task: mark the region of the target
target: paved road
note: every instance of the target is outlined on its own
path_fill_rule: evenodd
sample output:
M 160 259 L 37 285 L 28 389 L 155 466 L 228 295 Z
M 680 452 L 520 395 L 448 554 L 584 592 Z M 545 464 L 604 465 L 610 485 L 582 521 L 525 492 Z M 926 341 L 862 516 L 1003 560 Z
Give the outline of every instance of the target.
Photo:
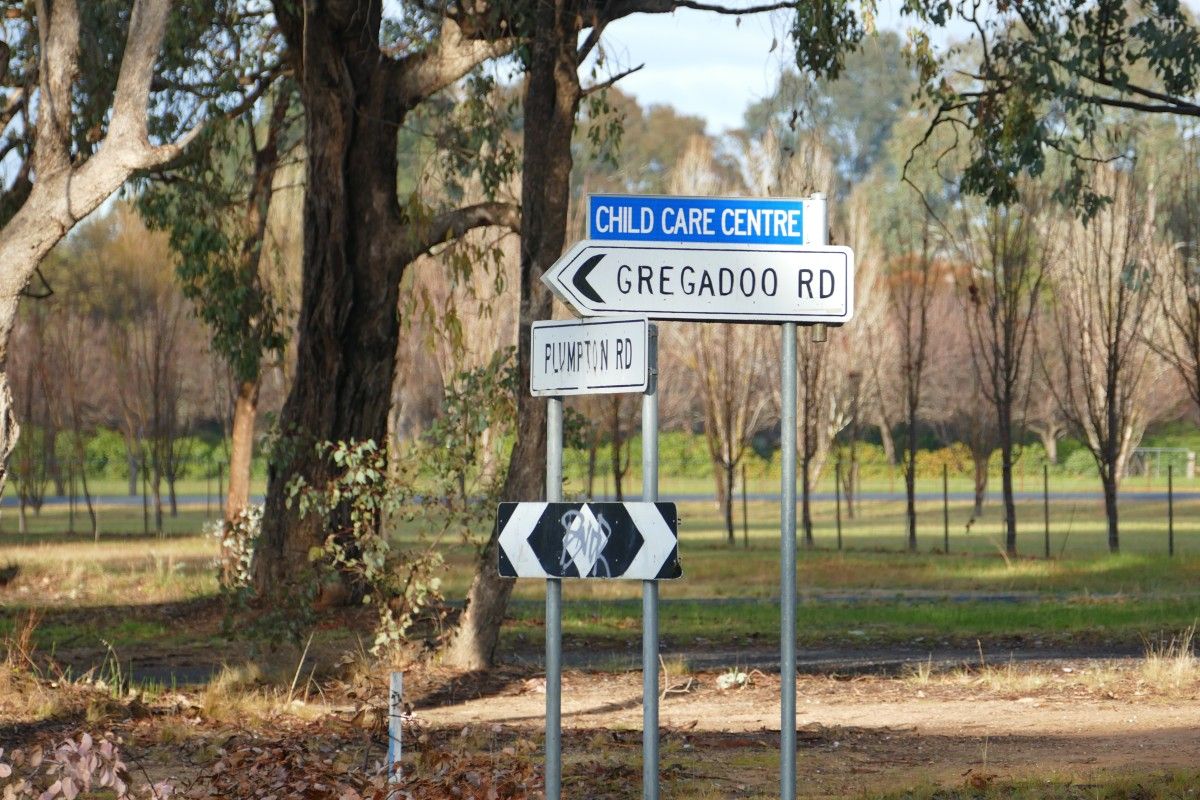
M 1103 502 L 1103 494 L 1098 491 L 1052 491 L 1049 496 L 1053 502 Z M 1127 491 L 1120 494 L 1120 502 L 1150 502 L 1165 503 L 1168 498 L 1166 491 Z M 140 507 L 143 503 L 141 496 L 115 495 L 104 495 L 93 498 L 101 506 Z M 715 496 L 710 493 L 663 494 L 662 501 L 689 502 L 715 501 Z M 902 502 L 905 498 L 903 491 L 885 492 L 860 492 L 860 501 L 885 501 Z M 201 495 L 180 495 L 177 500 L 182 505 L 197 506 L 211 502 L 213 509 L 218 506 L 218 497 Z M 1173 497 L 1177 501 L 1189 501 L 1200 500 L 1200 490 L 1176 490 Z M 780 502 L 780 493 L 755 493 L 747 494 L 748 500 Z M 933 502 L 942 500 L 941 492 L 917 492 L 916 499 L 921 502 Z M 1041 492 L 1014 492 L 1017 501 L 1041 501 Z M 956 491 L 948 493 L 950 500 L 957 502 L 972 501 L 973 492 Z M 44 502 L 46 507 L 67 506 L 68 500 L 64 497 L 47 497 Z M 832 492 L 818 492 L 813 494 L 813 501 L 830 502 L 836 498 Z M 0 508 L 15 508 L 18 503 L 15 497 L 4 497 L 0 502 Z M 597 495 L 596 501 L 613 501 L 616 497 Z M 639 495 L 626 495 L 626 500 L 639 500 Z M 999 494 L 991 492 L 988 499 L 995 501 Z M 252 497 L 253 502 L 262 502 L 262 495 Z M 77 498 L 77 503 L 82 507 L 82 498 Z

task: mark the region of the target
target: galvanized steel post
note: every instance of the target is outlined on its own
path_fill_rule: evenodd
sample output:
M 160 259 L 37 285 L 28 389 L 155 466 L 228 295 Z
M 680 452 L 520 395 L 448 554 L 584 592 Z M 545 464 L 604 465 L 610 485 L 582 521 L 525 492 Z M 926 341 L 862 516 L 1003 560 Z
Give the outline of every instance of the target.
M 794 800 L 796 789 L 796 624 L 795 615 L 796 585 L 796 444 L 797 426 L 796 323 L 784 323 L 782 327 L 781 394 L 781 429 L 782 493 L 780 558 L 781 580 L 781 796 L 782 800 Z
M 646 580 L 643 586 L 643 799 L 657 800 L 659 796 L 659 752 L 658 663 L 658 585 L 656 580 Z M 642 500 L 646 502 L 658 501 L 658 327 L 652 324 L 648 328 L 647 357 L 648 381 L 642 404 Z
M 548 800 L 559 800 L 561 793 L 561 639 L 562 581 L 558 577 L 546 580 L 545 656 L 546 684 L 545 777 L 545 795 Z M 562 500 L 563 409 L 561 397 L 551 397 L 547 404 L 547 437 L 546 498 L 547 502 L 557 502 Z
M 781 550 L 781 800 L 796 800 L 796 636 L 796 496 L 797 376 L 797 324 L 785 322 L 782 326 L 781 366 L 781 458 L 782 462 Z M 815 192 L 805 204 L 803 220 L 805 244 L 827 245 L 827 208 L 825 194 Z M 817 325 L 812 332 L 814 341 L 825 341 L 825 325 Z

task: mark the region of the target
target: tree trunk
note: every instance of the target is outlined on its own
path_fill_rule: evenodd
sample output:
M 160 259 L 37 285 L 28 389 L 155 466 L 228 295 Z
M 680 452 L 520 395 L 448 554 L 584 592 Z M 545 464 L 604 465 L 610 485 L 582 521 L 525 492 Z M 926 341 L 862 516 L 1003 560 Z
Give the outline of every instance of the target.
M 889 466 L 895 466 L 897 462 L 894 438 L 887 420 L 880 416 L 877 424 L 886 461 Z
M 0 295 L 0 490 L 2 490 L 8 477 L 10 457 L 19 436 L 20 432 L 7 373 L 9 343 L 16 315 L 21 290 L 25 284 L 25 279 L 12 287 L 12 291 Z M 21 516 L 21 531 L 25 532 L 24 521 L 24 509 L 22 505 Z
M 974 494 L 973 517 L 977 518 L 982 515 L 987 490 L 988 478 L 988 454 L 982 454 L 974 451 L 973 455 L 974 473 Z
M 732 547 L 736 544 L 733 515 L 733 505 L 735 464 L 728 462 L 723 466 L 724 499 L 723 514 L 727 535 L 728 544 Z
M 1010 556 L 1017 556 L 1017 520 L 1015 506 L 1013 479 L 1013 449 L 1011 423 L 1001 412 L 1000 427 L 1000 437 L 1002 464 L 1002 485 L 1003 501 L 1005 509 L 1005 545 L 1006 553 Z
M 594 487 L 596 474 L 597 460 L 597 454 L 599 443 L 598 429 L 594 429 L 592 434 L 589 439 L 587 466 L 586 497 L 591 501 L 594 497 Z
M 804 533 L 804 544 L 807 549 L 812 549 L 815 545 L 811 512 L 811 458 L 806 452 L 801 459 L 801 472 L 800 476 L 801 492 L 801 520 Z
M 169 509 L 170 516 L 174 518 L 178 517 L 177 481 L 173 475 L 167 477 Z
M 138 490 L 138 479 L 141 469 L 140 460 L 136 458 L 132 449 L 127 446 L 128 482 L 128 497 L 137 497 L 139 493 Z
M 1119 524 L 1118 501 L 1118 482 L 1113 472 L 1109 471 L 1101 476 L 1102 480 L 1107 524 L 1108 546 L 1111 553 L 1115 554 L 1119 552 Z
M 848 519 L 853 520 L 855 516 L 856 496 L 856 489 L 858 482 L 859 465 L 856 444 L 852 441 L 850 449 L 849 467 L 842 477 L 844 499 Z
M 224 512 L 224 519 L 227 526 L 235 521 L 249 504 L 254 435 L 259 389 L 259 381 L 241 381 L 235 399 L 230 445 L 229 466 L 229 481 Z
M 316 449 L 321 442 L 385 440 L 399 326 L 397 303 L 404 260 L 396 256 L 396 238 L 407 233 L 396 196 L 397 124 L 387 118 L 390 71 L 380 69 L 377 44 L 379 6 L 371 4 L 350 22 L 339 17 L 340 9 L 326 3 L 309 9 L 301 20 L 289 6 L 279 18 L 291 51 L 306 113 L 306 190 L 304 201 L 305 238 L 294 380 L 279 419 L 286 455 L 271 464 L 261 535 L 254 564 L 255 582 L 260 598 L 302 593 L 310 577 L 309 550 L 323 543 L 326 522 L 314 514 L 302 517 L 288 499 L 287 487 L 297 476 L 313 487 L 323 487 L 333 467 Z
M 1048 463 L 1055 466 L 1058 462 L 1057 453 L 1057 443 L 1059 435 L 1058 429 L 1048 426 L 1046 427 L 1034 428 L 1035 433 L 1037 434 L 1043 446 Z
M 62 466 L 58 457 L 57 448 L 57 429 L 51 425 L 47 425 L 44 433 L 43 446 L 49 474 L 53 483 L 55 496 L 60 497 L 66 496 L 67 491 L 66 482 L 64 478 Z
M 623 501 L 623 488 L 622 481 L 623 475 L 622 462 L 622 437 L 620 407 L 620 395 L 612 395 L 611 402 L 610 432 L 611 436 L 610 447 L 611 468 L 614 481 L 615 498 L 618 503 Z
M 518 374 L 529 374 L 530 323 L 551 317 L 552 299 L 539 277 L 561 254 L 565 240 L 571 166 L 571 141 L 580 95 L 575 52 L 581 18 L 561 0 L 533 6 L 524 99 L 524 137 L 522 184 L 522 232 L 520 278 L 521 303 L 518 342 Z M 445 661 L 455 668 L 481 670 L 492 664 L 513 581 L 500 578 L 497 571 L 497 532 L 495 527 L 480 557 L 458 629 L 446 647 Z M 507 500 L 535 500 L 543 496 L 546 460 L 545 403 L 520 391 L 518 397 L 516 441 L 506 477 L 504 495 Z
M 161 536 L 163 533 L 163 520 L 162 477 L 161 469 L 159 463 L 159 459 L 155 458 L 152 469 L 151 484 L 153 490 L 153 494 L 155 518 L 155 532 Z
M 906 499 L 906 520 L 907 550 L 912 553 L 917 552 L 917 517 L 915 501 L 915 468 L 917 441 L 916 414 L 915 404 L 911 404 L 906 433 L 906 446 L 904 472 Z
M 77 437 L 76 446 L 77 457 L 82 465 L 80 470 L 81 486 L 83 492 L 92 532 L 94 542 L 98 542 L 100 535 L 97 516 L 92 496 L 89 488 L 87 476 L 86 463 L 83 456 L 84 450 L 82 442 Z

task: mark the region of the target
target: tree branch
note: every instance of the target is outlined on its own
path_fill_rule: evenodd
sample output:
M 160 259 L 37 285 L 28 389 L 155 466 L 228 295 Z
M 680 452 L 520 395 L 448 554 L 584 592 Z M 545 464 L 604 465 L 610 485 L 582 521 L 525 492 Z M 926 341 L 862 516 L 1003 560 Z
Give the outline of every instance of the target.
M 641 64 L 637 66 L 619 73 L 600 83 L 581 89 L 581 97 L 585 97 L 596 92 L 609 88 L 615 84 L 620 80 L 644 68 L 645 64 Z
M 440 244 L 459 238 L 472 229 L 492 226 L 503 227 L 519 234 L 521 226 L 520 208 L 516 204 L 497 202 L 484 202 L 461 208 L 436 216 L 408 241 L 403 244 L 401 257 L 410 261 Z
M 18 87 L 6 99 L 3 107 L 0 111 L 0 132 L 4 131 L 12 120 L 24 107 L 29 96 L 23 87 Z
M 50 7 L 46 0 L 38 0 L 35 7 L 38 23 L 40 89 L 38 107 L 38 145 L 34 154 L 34 170 L 40 176 L 50 174 L 70 167 L 71 102 L 74 79 L 78 69 L 78 58 L 80 27 L 78 8 L 74 0 L 59 0 Z
M 582 64 L 598 43 L 607 25 L 608 21 L 597 16 L 594 20 L 590 31 L 587 38 L 577 51 L 577 64 Z
M 451 85 L 483 62 L 510 52 L 516 45 L 515 39 L 503 39 L 496 41 L 477 40 L 466 37 L 457 22 L 447 19 L 443 24 L 440 36 L 426 49 L 399 59 L 389 61 L 391 73 L 389 116 L 397 122 L 422 100 Z
M 103 148 L 128 146 L 139 151 L 153 150 L 147 140 L 148 101 L 154 68 L 165 31 L 171 4 L 162 0 L 136 0 L 131 13 L 129 29 L 113 101 L 112 116 Z M 194 134 L 184 136 L 190 140 Z

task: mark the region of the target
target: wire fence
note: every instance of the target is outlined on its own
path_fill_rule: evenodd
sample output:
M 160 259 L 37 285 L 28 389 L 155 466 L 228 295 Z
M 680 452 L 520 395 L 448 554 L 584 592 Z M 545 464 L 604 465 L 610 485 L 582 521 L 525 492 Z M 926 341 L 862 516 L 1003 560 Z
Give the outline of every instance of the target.
M 40 469 L 36 488 L 20 473 L 11 473 L 0 502 L 0 533 L 31 532 L 87 533 L 94 513 L 105 533 L 196 532 L 203 521 L 222 517 L 227 486 L 226 464 L 216 458 L 194 459 L 171 480 L 164 476 L 155 494 L 151 470 L 142 465 L 101 464 L 64 459 Z M 825 465 L 809 496 L 808 526 L 800 512 L 800 537 L 820 549 L 906 551 L 908 540 L 904 474 L 899 466 L 872 462 L 870 451 L 852 486 L 837 458 Z M 1023 458 L 1014 473 L 1017 520 L 1017 551 L 1020 556 L 1061 558 L 1108 552 L 1108 529 L 1101 487 L 1093 469 L 1089 475 Z M 1122 484 L 1119 504 L 1121 552 L 1129 554 L 1200 554 L 1200 482 L 1195 478 L 1194 455 L 1181 448 L 1143 448 Z M 921 552 L 997 553 L 1005 549 L 1005 528 L 999 476 L 989 471 L 986 492 L 979 493 L 971 467 L 951 469 L 949 456 L 937 460 L 929 453 L 916 481 L 917 547 Z M 661 498 L 682 503 L 688 520 L 681 532 L 682 539 L 726 541 L 731 538 L 706 450 L 677 446 L 661 449 Z M 741 546 L 764 546 L 778 534 L 779 474 L 776 456 L 748 453 L 737 468 L 733 495 L 734 543 Z M 564 497 L 580 499 L 618 499 L 616 472 L 621 472 L 620 499 L 637 500 L 641 482 L 637 458 L 623 459 L 615 468 L 609 448 L 602 448 L 593 455 L 583 449 L 566 450 Z M 262 495 L 266 483 L 260 469 L 252 483 L 252 494 Z M 641 444 L 634 440 L 629 451 L 638 454 Z

